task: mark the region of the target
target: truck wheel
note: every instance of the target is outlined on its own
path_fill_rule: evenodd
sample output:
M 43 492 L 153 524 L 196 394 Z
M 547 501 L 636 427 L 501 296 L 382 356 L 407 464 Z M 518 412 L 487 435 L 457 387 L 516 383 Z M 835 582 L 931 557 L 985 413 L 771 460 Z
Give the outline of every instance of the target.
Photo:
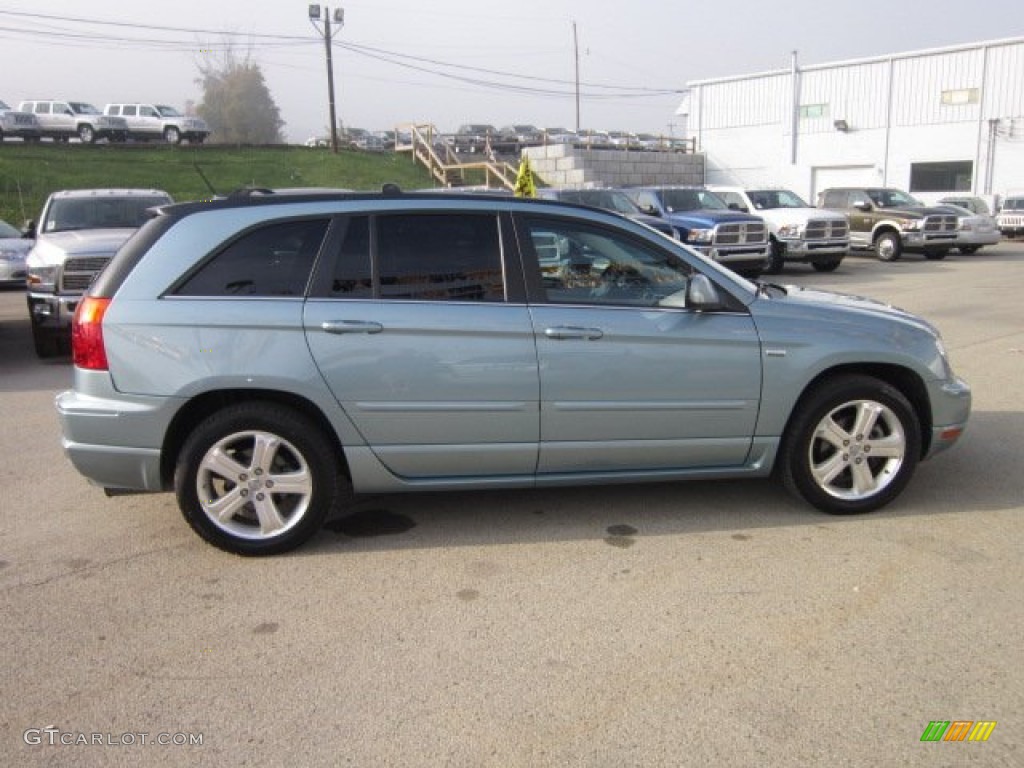
M 778 274 L 782 272 L 784 268 L 784 259 L 785 247 L 772 237 L 770 245 L 770 254 L 768 264 L 764 271 L 767 274 Z
M 338 501 L 341 476 L 336 448 L 320 427 L 299 412 L 277 403 L 254 401 L 233 405 L 214 413 L 196 427 L 183 446 L 177 460 L 174 483 L 179 508 L 188 523 L 205 540 L 223 550 L 243 555 L 266 555 L 282 553 L 299 546 L 319 530 L 326 516 Z
M 164 138 L 167 143 L 172 144 L 179 144 L 181 141 L 181 136 L 179 130 L 173 126 L 167 126 L 164 131 Z
M 83 144 L 93 144 L 95 141 L 95 133 L 93 127 L 87 124 L 79 125 L 78 132 L 78 137 Z
M 819 261 L 813 262 L 812 267 L 819 272 L 832 272 L 836 270 L 841 263 L 841 259 L 835 259 L 833 260 Z
M 898 496 L 909 481 L 919 460 L 921 448 L 920 425 L 912 406 L 901 392 L 879 379 L 862 375 L 844 375 L 825 380 L 801 399 L 786 431 L 779 455 L 779 471 L 787 488 L 821 510 L 833 514 L 847 514 L 867 512 L 881 507 Z
M 879 260 L 888 262 L 898 260 L 902 253 L 902 241 L 897 233 L 890 231 L 885 231 L 878 235 L 874 242 L 874 248 L 876 256 Z
M 32 328 L 32 334 L 35 352 L 40 359 L 47 359 L 61 356 L 67 354 L 67 346 L 59 335 L 45 330 L 33 325 Z

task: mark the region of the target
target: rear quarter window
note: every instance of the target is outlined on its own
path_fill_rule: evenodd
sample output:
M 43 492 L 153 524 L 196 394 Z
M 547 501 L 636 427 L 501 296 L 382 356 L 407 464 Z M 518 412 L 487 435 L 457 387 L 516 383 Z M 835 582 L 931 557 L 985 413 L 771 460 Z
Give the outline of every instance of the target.
M 172 291 L 170 295 L 192 297 L 303 297 L 315 260 L 327 231 L 329 221 L 324 219 L 274 222 L 247 232 L 216 253 Z

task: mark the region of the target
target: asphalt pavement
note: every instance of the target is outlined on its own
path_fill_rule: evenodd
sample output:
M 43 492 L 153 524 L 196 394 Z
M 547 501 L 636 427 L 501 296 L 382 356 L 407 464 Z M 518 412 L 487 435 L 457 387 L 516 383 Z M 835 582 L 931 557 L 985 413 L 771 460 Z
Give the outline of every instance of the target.
M 796 266 L 770 279 L 872 296 L 926 316 L 942 330 L 955 368 L 974 388 L 974 409 L 968 431 L 955 449 L 923 464 L 899 501 L 871 515 L 843 518 L 818 513 L 766 480 L 362 498 L 297 553 L 269 559 L 241 559 L 205 545 L 184 523 L 170 494 L 107 498 L 76 473 L 61 453 L 52 397 L 71 383 L 70 363 L 34 358 L 22 293 L 0 290 L 0 608 L 4 620 L 0 691 L 0 764 L 15 766 L 494 766 L 1014 766 L 1024 764 L 1024 577 L 1022 536 L 1024 503 L 1024 242 L 933 262 L 910 255 L 891 265 L 854 255 L 831 275 Z M 921 741 L 931 721 L 996 722 L 987 741 Z

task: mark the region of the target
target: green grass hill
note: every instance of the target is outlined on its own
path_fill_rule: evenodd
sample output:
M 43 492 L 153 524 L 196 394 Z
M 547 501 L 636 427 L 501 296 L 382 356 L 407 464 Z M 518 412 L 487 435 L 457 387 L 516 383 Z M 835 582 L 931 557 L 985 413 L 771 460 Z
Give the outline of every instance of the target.
M 394 182 L 404 189 L 418 189 L 436 186 L 424 168 L 414 164 L 409 154 L 373 153 L 344 150 L 335 155 L 329 149 L 287 146 L 267 147 L 104 145 L 91 146 L 49 143 L 23 144 L 10 142 L 0 145 L 0 218 L 19 228 L 26 219 L 36 219 L 48 194 L 58 189 L 129 187 L 165 189 L 176 201 L 198 200 L 212 196 L 197 167 L 220 195 L 245 186 L 269 187 L 326 187 L 378 191 L 384 182 Z

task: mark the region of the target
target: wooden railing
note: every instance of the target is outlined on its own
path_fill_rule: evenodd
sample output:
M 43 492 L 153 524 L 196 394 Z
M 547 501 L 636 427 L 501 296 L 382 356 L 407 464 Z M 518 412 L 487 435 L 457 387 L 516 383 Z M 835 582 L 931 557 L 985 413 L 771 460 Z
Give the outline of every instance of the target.
M 450 146 L 431 124 L 400 124 L 395 127 L 396 135 L 395 152 L 409 152 L 413 161 L 424 165 L 434 180 L 448 187 L 466 186 L 469 173 L 481 177 L 486 187 L 502 187 L 512 191 L 515 187 L 517 169 L 508 163 L 499 160 L 490 152 L 487 160 L 469 163 L 462 163 Z M 402 140 L 403 134 L 409 136 L 408 143 Z

